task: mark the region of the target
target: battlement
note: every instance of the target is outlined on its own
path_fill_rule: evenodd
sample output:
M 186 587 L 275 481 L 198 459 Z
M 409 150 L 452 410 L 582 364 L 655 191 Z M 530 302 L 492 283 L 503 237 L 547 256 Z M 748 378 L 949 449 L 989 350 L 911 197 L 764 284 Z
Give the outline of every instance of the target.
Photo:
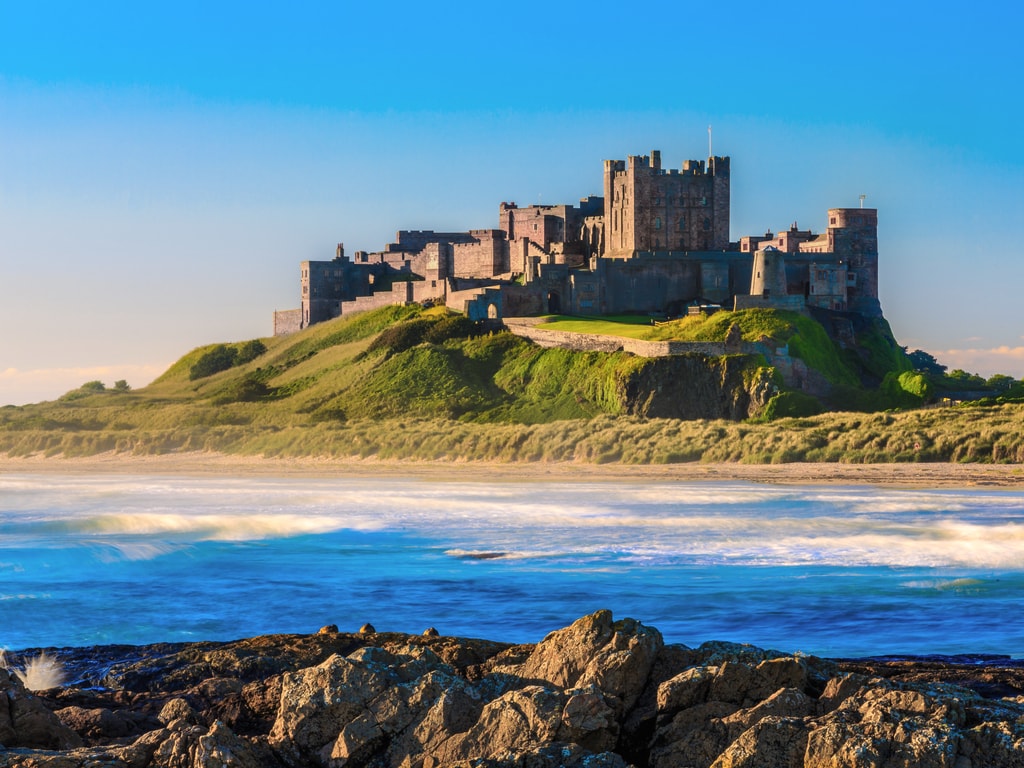
M 604 160 L 603 194 L 580 198 L 579 205 L 553 204 L 519 206 L 513 201 L 500 202 L 498 227 L 455 232 L 398 230 L 394 242 L 377 252 L 356 251 L 349 262 L 340 242 L 332 262 L 302 262 L 302 311 L 274 318 L 279 333 L 314 323 L 371 304 L 440 299 L 485 280 L 500 293 L 501 312 L 514 315 L 569 311 L 578 313 L 667 312 L 674 314 L 693 302 L 741 306 L 807 307 L 876 317 L 882 315 L 877 296 L 877 210 L 872 208 L 828 208 L 828 225 L 822 235 L 796 225 L 733 241 L 730 235 L 730 157 L 722 156 L 684 160 L 678 169 L 663 168 L 660 150 L 643 155 L 629 155 L 626 160 Z
M 828 210 L 829 228 L 877 228 L 877 209 L 867 208 L 833 208 Z

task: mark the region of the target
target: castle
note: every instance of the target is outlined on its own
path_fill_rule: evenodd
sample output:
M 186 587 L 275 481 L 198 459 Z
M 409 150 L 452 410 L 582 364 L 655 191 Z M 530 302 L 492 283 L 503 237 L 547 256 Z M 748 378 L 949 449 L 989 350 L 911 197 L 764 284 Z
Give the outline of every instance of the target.
M 477 320 L 553 313 L 588 315 L 639 313 L 680 315 L 690 307 L 739 309 L 762 306 L 880 318 L 878 295 L 877 210 L 864 208 L 830 208 L 824 234 L 792 227 L 786 231 L 730 240 L 730 157 L 711 156 L 706 161 L 686 160 L 679 169 L 663 169 L 659 150 L 647 155 L 604 161 L 603 197 L 590 196 L 573 205 L 537 205 L 520 208 L 513 202 L 499 204 L 498 228 L 464 232 L 398 231 L 395 242 L 376 252 L 356 251 L 349 259 L 339 243 L 334 260 L 301 262 L 301 308 L 274 313 L 274 335 L 288 333 L 354 311 L 412 302 L 444 304 Z

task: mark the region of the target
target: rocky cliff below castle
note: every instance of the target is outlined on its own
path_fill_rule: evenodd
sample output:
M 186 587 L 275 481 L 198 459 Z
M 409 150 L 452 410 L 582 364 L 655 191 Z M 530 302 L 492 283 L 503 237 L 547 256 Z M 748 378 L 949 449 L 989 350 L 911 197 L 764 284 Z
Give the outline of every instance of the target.
M 839 662 L 714 641 L 695 648 L 664 643 L 658 630 L 601 610 L 549 635 L 534 646 L 439 636 L 431 630 L 421 636 L 363 631 L 349 635 L 330 625 L 314 635 L 278 635 L 233 642 L 60 650 L 56 655 L 74 681 L 66 687 L 31 694 L 15 675 L 0 670 L 0 766 L 208 768 L 214 766 L 299 768 L 477 766 L 699 767 L 898 766 L 966 768 L 1024 766 L 1024 669 L 1007 660 Z

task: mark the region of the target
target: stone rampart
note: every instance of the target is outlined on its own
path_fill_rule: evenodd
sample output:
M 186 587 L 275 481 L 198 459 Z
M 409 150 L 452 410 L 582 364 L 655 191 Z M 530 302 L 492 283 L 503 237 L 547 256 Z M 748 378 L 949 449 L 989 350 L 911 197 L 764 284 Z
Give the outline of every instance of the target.
M 301 309 L 290 309 L 292 310 L 276 311 L 273 314 L 273 335 L 278 336 L 285 335 L 302 329 L 302 313 Z
M 387 306 L 402 304 L 412 301 L 413 291 L 411 282 L 398 282 L 393 284 L 391 290 L 376 292 L 369 296 L 361 296 L 351 301 L 343 301 L 340 305 L 342 315 L 360 311 L 375 309 Z
M 558 347 L 579 351 L 589 351 L 608 352 L 625 351 L 639 356 L 650 358 L 692 353 L 714 356 L 725 355 L 725 343 L 713 342 L 652 341 L 625 338 L 603 335 L 561 331 L 546 329 L 535 324 L 507 321 L 506 326 L 510 332 L 529 339 L 540 346 L 548 348 Z

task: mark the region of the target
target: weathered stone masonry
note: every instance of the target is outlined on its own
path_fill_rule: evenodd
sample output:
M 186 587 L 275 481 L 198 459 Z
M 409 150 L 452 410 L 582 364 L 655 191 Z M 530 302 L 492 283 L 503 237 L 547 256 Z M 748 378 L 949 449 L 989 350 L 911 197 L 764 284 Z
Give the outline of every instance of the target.
M 551 313 L 590 315 L 629 313 L 681 314 L 689 304 L 718 305 L 733 308 L 768 306 L 804 311 L 811 309 L 879 318 L 877 211 L 863 208 L 829 208 L 827 229 L 821 235 L 794 225 L 787 231 L 730 240 L 731 158 L 712 156 L 705 161 L 685 160 L 679 169 L 663 169 L 659 151 L 647 155 L 604 161 L 604 197 L 589 196 L 575 205 L 518 206 L 513 202 L 500 203 L 497 229 L 476 229 L 466 232 L 398 231 L 396 241 L 378 252 L 357 251 L 350 261 L 339 244 L 334 260 L 301 262 L 301 309 L 275 313 L 275 333 L 285 333 L 353 311 L 395 303 L 437 301 L 474 316 L 500 318 Z

